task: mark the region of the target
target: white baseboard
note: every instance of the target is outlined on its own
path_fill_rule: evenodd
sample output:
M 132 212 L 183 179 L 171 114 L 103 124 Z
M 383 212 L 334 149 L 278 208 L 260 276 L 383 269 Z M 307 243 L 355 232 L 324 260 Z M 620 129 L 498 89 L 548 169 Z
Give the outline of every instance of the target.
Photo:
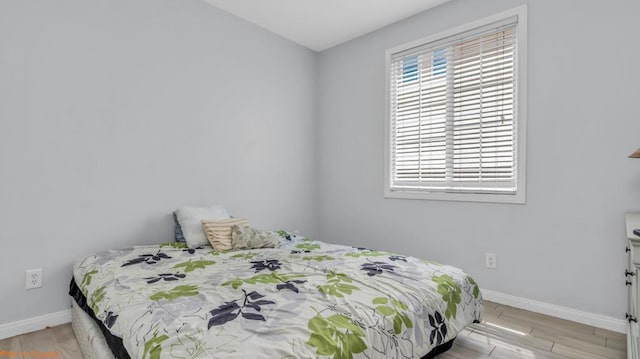
M 20 335 L 39 330 L 71 322 L 71 309 L 69 309 L 60 311 L 26 319 L 8 323 L 0 324 L 0 340 L 15 336 Z
M 489 301 L 522 309 L 588 325 L 621 333 L 626 333 L 627 322 L 623 319 L 592 313 L 570 308 L 547 303 L 502 293 L 486 289 L 480 289 L 484 299 Z

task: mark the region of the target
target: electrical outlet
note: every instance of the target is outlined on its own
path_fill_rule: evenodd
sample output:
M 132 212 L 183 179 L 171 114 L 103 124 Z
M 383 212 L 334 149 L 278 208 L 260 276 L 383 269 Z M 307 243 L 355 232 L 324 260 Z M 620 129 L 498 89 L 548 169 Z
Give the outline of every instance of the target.
M 486 267 L 489 268 L 496 269 L 497 267 L 496 254 L 494 253 L 486 253 L 485 261 L 486 263 Z
M 25 270 L 25 289 L 31 289 L 38 288 L 42 287 L 42 271 L 41 267 L 36 269 Z

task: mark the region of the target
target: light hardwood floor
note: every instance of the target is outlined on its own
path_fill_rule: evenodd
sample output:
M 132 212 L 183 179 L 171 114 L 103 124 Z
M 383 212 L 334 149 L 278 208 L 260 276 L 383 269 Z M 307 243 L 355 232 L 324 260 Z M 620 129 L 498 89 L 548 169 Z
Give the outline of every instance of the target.
M 621 359 L 626 358 L 626 335 L 556 318 L 490 302 L 484 301 L 484 321 L 479 324 L 475 324 L 464 330 L 457 338 L 452 349 L 442 355 L 442 359 L 474 359 L 479 358 L 525 359 Z
M 473 325 L 458 335 L 452 349 L 437 358 L 442 359 L 478 359 L 489 358 L 512 359 L 609 359 L 626 358 L 626 339 L 625 335 L 519 309 L 485 301 L 485 319 L 483 323 Z M 13 352 L 60 353 L 56 358 L 71 359 L 83 359 L 69 323 L 63 325 L 7 339 L 0 341 L 0 359 L 3 351 Z
M 75 359 L 82 359 L 82 356 L 70 324 L 66 324 L 14 337 L 2 340 L 0 340 L 0 359 L 9 358 L 38 358 Z M 19 353 L 16 357 L 11 355 L 15 353 Z M 2 355 L 3 350 L 7 353 Z

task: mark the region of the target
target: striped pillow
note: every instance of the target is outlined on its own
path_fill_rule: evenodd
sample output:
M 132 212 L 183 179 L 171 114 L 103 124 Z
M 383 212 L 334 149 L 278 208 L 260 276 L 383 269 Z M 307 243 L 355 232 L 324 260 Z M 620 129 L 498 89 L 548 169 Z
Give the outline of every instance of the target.
M 248 224 L 248 220 L 243 218 L 231 218 L 233 219 L 209 220 L 202 220 L 203 231 L 205 232 L 207 238 L 215 251 L 227 251 L 232 249 L 232 227 L 235 225 L 243 225 Z

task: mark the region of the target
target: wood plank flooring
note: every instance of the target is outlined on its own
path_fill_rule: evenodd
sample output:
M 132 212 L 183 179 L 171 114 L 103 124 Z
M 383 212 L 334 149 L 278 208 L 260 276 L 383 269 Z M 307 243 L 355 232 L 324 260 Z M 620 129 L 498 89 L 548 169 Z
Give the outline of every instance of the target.
M 62 325 L 6 339 L 0 341 L 0 359 L 7 358 L 45 358 L 68 359 L 83 359 L 82 355 L 70 324 L 71 323 Z M 11 356 L 16 354 L 17 352 L 17 356 Z
M 475 324 L 464 330 L 457 338 L 452 349 L 442 355 L 442 359 L 475 359 L 494 358 L 517 359 L 626 359 L 626 335 L 519 309 L 485 301 L 484 321 L 479 324 Z
M 483 359 L 487 358 L 504 359 L 620 359 L 626 358 L 626 339 L 625 335 L 511 307 L 485 301 L 485 317 L 483 323 L 472 325 L 459 334 L 452 349 L 437 358 L 442 359 Z M 0 358 L 9 357 L 1 352 L 60 353 L 53 358 L 72 359 L 83 359 L 69 323 L 63 325 L 11 338 L 0 340 Z

